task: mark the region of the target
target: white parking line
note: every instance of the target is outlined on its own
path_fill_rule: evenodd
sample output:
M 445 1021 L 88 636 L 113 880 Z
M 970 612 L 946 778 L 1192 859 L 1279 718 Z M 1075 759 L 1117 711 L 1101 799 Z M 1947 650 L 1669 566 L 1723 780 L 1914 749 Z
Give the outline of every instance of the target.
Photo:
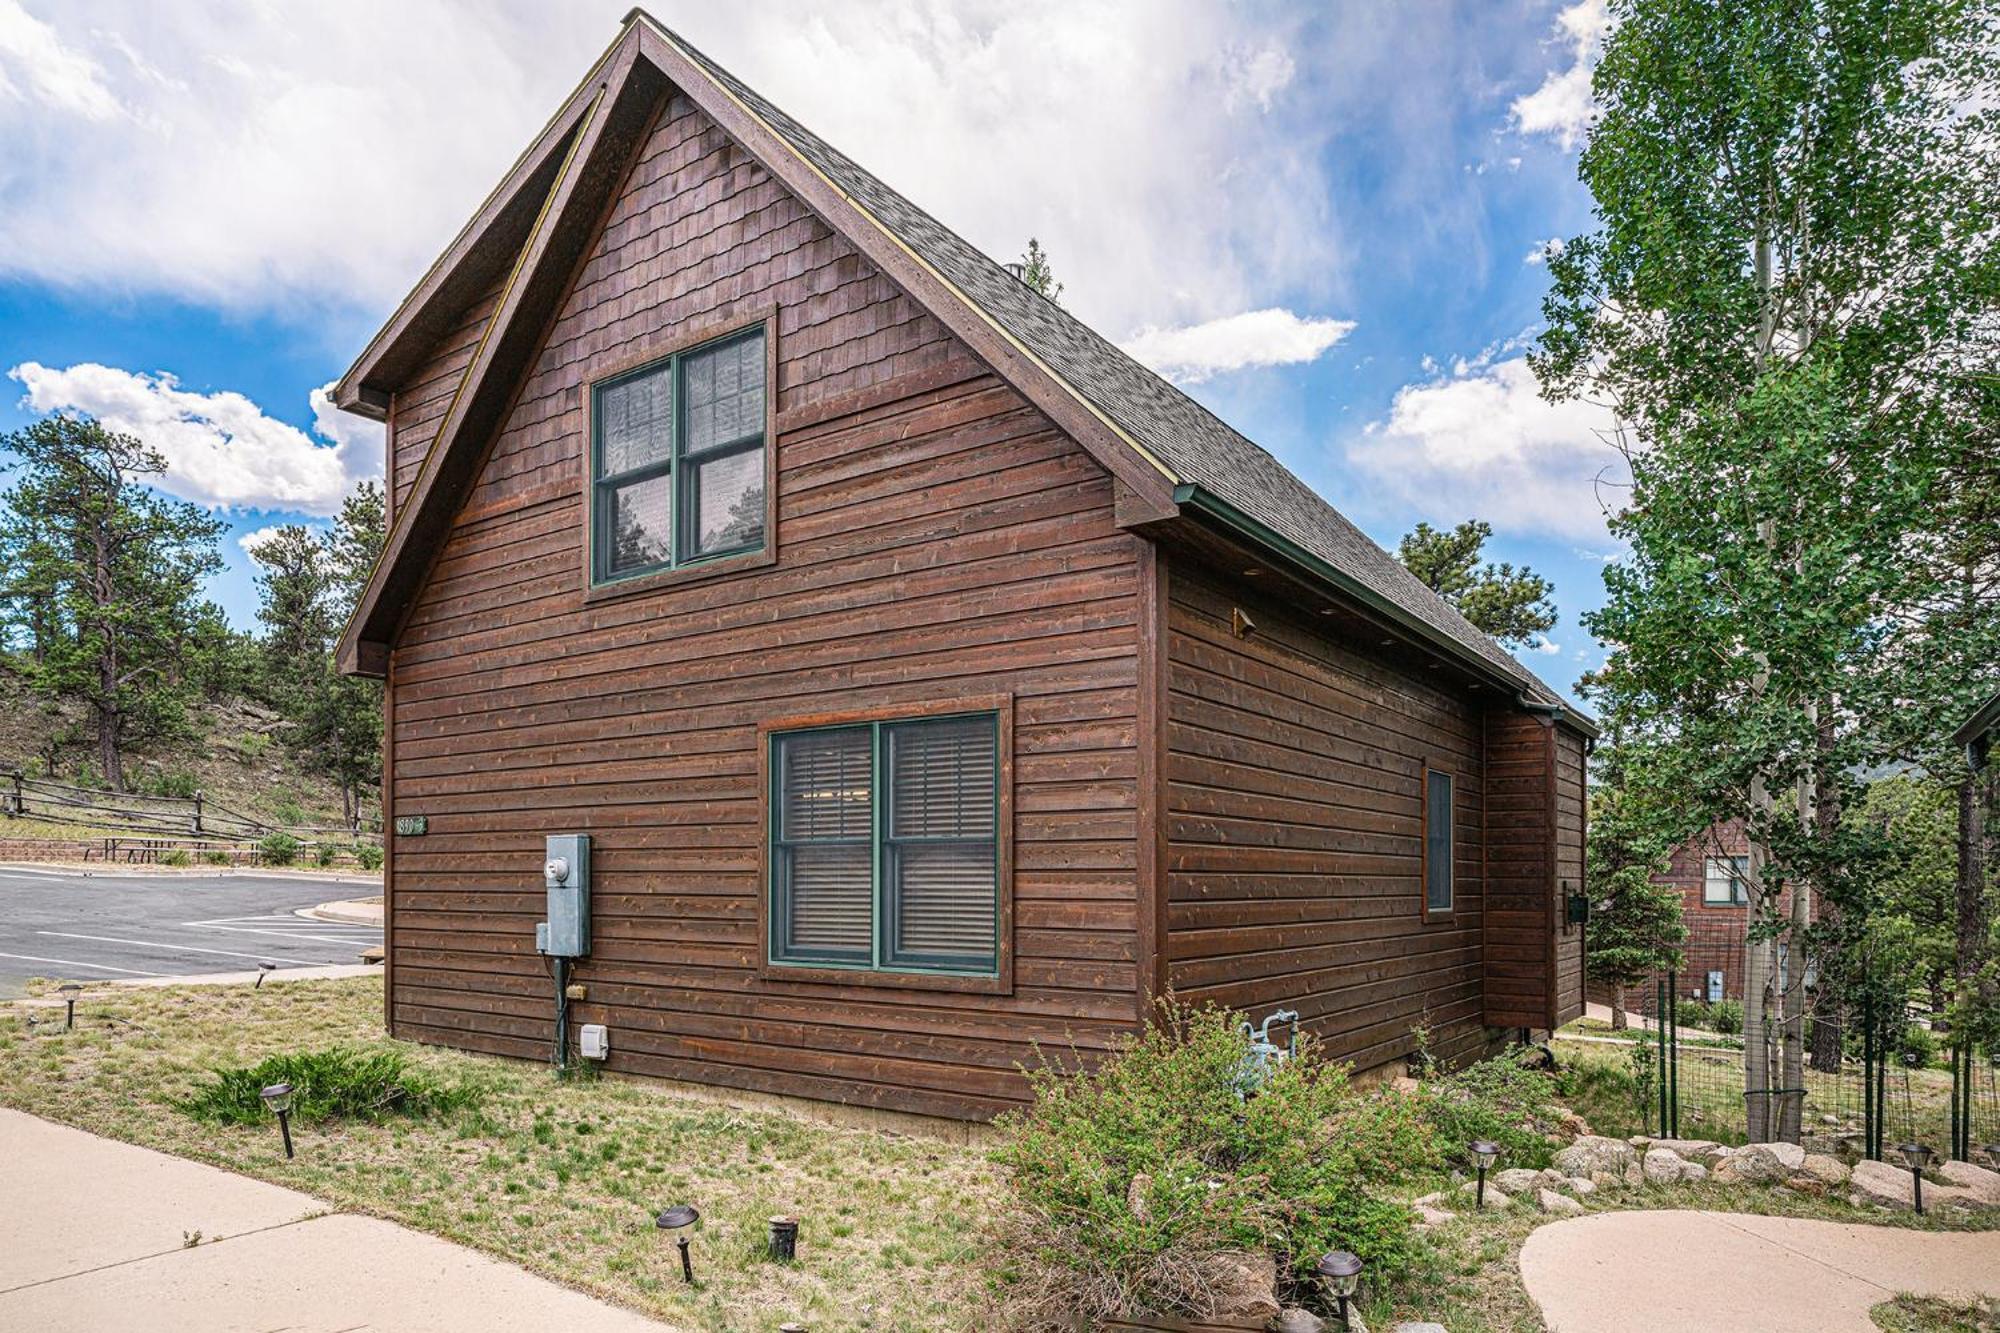
M 372 933 L 364 935 L 338 935 L 327 933 L 310 934 L 288 931 L 261 929 L 208 922 L 182 923 L 188 927 L 305 941 L 318 944 L 333 945 L 372 942 L 376 936 Z
M 61 932 L 37 931 L 40 936 L 113 943 L 176 953 L 210 954 L 262 961 L 288 962 L 311 965 L 319 960 L 312 960 L 202 948 L 171 943 Z
M 87 963 L 70 960 L 6 953 L 0 953 L 0 958 L 58 964 L 67 967 L 149 977 L 158 977 L 170 975 L 161 973 L 116 967 L 94 963 Z

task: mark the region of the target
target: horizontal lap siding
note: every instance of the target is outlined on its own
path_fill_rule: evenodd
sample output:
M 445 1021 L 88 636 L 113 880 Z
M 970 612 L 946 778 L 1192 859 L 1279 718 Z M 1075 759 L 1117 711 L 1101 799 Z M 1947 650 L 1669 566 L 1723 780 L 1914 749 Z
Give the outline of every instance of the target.
M 1585 804 L 1585 751 L 1582 737 L 1565 727 L 1555 730 L 1555 789 L 1552 795 L 1555 818 L 1555 871 L 1557 882 L 1554 985 L 1555 1027 L 1584 1014 L 1584 972 L 1585 926 L 1567 924 L 1562 895 L 1584 892 Z
M 455 328 L 440 340 L 424 363 L 394 395 L 388 429 L 389 495 L 393 513 L 399 512 L 407 499 L 487 325 L 501 297 L 503 281 L 498 281 L 460 316 Z
M 1371 1068 L 1411 1051 L 1413 1027 L 1429 1025 L 1434 1052 L 1452 1057 L 1481 1047 L 1482 790 L 1481 723 L 1477 710 L 1251 591 L 1231 589 L 1187 563 L 1175 561 L 1168 580 L 1168 977 L 1179 996 L 1260 1014 L 1281 1006 L 1297 1009 L 1337 1056 Z M 1422 774 L 1426 764 L 1449 770 L 1456 779 L 1455 912 L 1427 924 L 1421 917 Z M 1244 640 L 1232 634 L 1231 611 L 1240 605 L 1257 628 Z
M 1034 1043 L 1100 1047 L 1135 1021 L 1137 539 L 1114 528 L 1108 476 L 681 100 L 664 107 L 400 636 L 394 657 L 395 811 L 429 816 L 428 834 L 396 840 L 394 1023 L 400 1035 L 530 1058 L 547 1058 L 553 987 L 533 946 L 545 833 L 593 834 L 593 953 L 576 971 L 589 993 L 575 1019 L 610 1024 L 615 1070 L 911 1111 L 976 1118 L 1021 1100 Z M 792 715 L 1001 693 L 1014 696 L 1014 993 L 1002 996 L 760 979 L 757 726 Z M 581 593 L 586 385 L 696 326 L 775 311 L 777 318 L 777 563 L 588 604 Z

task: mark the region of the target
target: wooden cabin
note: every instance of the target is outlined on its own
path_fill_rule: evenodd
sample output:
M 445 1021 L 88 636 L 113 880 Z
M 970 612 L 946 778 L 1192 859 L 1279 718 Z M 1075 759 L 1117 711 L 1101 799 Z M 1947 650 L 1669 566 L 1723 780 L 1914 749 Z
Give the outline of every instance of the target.
M 343 669 L 386 681 L 387 1020 L 397 1036 L 525 1058 L 549 1058 L 558 992 L 537 945 L 548 834 L 590 836 L 590 949 L 571 966 L 570 1023 L 604 1025 L 613 1071 L 930 1115 L 979 1120 L 1021 1100 L 1035 1043 L 1098 1051 L 1134 1030 L 1163 990 L 1260 1014 L 1284 1005 L 1362 1070 L 1407 1056 L 1421 1024 L 1435 1052 L 1461 1058 L 1581 1012 L 1583 782 L 1591 726 L 1264 451 L 952 233 L 639 10 L 337 387 L 338 405 L 387 422 L 390 537 L 341 647 Z

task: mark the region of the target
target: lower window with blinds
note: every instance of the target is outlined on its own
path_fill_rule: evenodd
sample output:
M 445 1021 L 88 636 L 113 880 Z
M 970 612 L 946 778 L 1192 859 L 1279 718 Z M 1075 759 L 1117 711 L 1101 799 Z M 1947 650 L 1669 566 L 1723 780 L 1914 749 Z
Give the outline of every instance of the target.
M 901 973 L 994 977 L 1000 958 L 1000 719 L 995 711 L 858 722 L 770 733 L 770 863 L 769 959 L 775 965 L 834 967 Z

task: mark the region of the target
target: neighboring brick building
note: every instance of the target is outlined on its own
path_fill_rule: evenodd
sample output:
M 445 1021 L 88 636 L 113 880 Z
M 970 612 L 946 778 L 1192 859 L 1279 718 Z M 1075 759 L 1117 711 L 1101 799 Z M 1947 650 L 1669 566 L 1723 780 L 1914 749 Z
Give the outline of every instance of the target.
M 1747 860 L 1748 844 L 1741 821 L 1732 820 L 1715 825 L 1676 848 L 1666 873 L 1654 877 L 1656 882 L 1677 885 L 1683 896 L 1683 918 L 1690 932 L 1675 990 L 1679 999 L 1743 999 L 1744 944 L 1748 918 L 1747 891 L 1740 877 Z M 1655 1010 L 1656 994 L 1650 982 L 1628 987 L 1625 998 L 1628 1011 L 1651 1015 Z M 1592 983 L 1590 1001 L 1609 1004 L 1609 988 Z

